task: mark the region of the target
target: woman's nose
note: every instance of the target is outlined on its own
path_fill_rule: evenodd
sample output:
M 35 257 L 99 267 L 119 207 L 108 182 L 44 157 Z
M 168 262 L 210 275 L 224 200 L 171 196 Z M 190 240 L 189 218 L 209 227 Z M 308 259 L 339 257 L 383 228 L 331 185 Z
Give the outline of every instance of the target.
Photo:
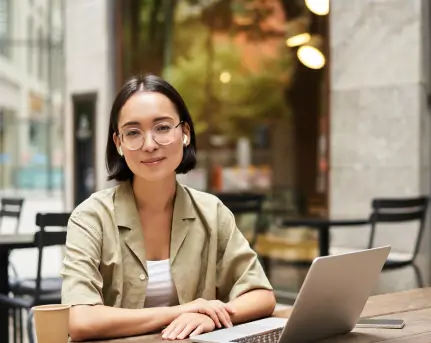
M 144 143 L 142 147 L 142 148 L 144 151 L 148 151 L 150 152 L 155 150 L 158 149 L 158 145 L 156 141 L 154 139 L 151 131 L 147 131 L 145 135 Z

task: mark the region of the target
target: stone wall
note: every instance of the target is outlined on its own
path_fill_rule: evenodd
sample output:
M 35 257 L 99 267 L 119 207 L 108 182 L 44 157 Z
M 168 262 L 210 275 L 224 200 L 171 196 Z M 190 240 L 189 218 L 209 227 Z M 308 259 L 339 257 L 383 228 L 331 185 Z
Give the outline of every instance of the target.
M 428 0 L 332 0 L 330 18 L 331 99 L 330 142 L 331 156 L 330 191 L 330 210 L 333 217 L 361 217 L 369 215 L 371 199 L 377 197 L 397 197 L 429 194 L 431 176 L 429 163 L 431 154 L 430 137 L 430 113 L 427 102 L 430 77 L 429 67 L 430 13 Z M 405 225 L 401 227 L 386 227 L 382 230 L 377 242 L 382 244 L 391 243 L 395 252 L 411 252 L 416 228 Z M 364 247 L 367 241 L 369 230 L 365 228 L 333 230 L 332 241 L 334 245 L 353 247 Z M 431 238 L 428 224 L 421 251 L 421 259 L 429 270 Z

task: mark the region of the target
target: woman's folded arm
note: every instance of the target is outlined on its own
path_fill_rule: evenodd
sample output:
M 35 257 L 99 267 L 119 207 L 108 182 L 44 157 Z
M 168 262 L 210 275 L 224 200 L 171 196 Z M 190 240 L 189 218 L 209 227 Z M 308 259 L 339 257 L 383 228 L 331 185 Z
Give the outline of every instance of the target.
M 69 335 L 73 341 L 81 341 L 93 339 L 123 337 L 149 333 L 160 329 L 169 324 L 177 317 L 181 314 L 179 307 L 165 307 L 138 309 L 129 309 L 117 308 L 101 305 L 77 305 L 70 308 L 69 329 Z

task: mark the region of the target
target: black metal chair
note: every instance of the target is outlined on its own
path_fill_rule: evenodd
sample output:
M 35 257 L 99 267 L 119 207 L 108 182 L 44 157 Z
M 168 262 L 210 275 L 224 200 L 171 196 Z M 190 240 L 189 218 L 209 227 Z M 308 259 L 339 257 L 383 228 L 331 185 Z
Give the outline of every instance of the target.
M 1 202 L 0 215 L 0 232 L 3 223 L 2 218 L 10 218 L 15 219 L 15 234 L 17 234 L 19 230 L 21 215 L 24 203 L 24 198 L 2 198 L 0 204 Z M 19 278 L 17 270 L 15 266 L 11 263 L 9 263 L 9 269 L 13 277 L 9 281 L 11 285 L 15 284 Z
M 10 289 L 12 296 L 4 295 L 0 294 L 0 306 L 5 306 L 13 310 L 14 334 L 15 342 L 17 342 L 17 328 L 19 327 L 21 342 L 23 342 L 22 310 L 26 310 L 28 314 L 27 327 L 28 335 L 30 343 L 34 343 L 31 308 L 34 306 L 61 302 L 61 278 L 42 278 L 43 254 L 44 247 L 59 246 L 64 246 L 66 241 L 66 230 L 46 231 L 46 228 L 53 227 L 66 227 L 71 213 L 48 213 L 42 214 L 38 213 L 36 217 L 36 225 L 40 227 L 34 236 L 34 243 L 38 250 L 38 258 L 36 278 L 22 280 Z
M 1 200 L 0 217 L 0 228 L 1 230 L 2 219 L 6 217 L 16 219 L 15 232 L 16 233 L 18 233 L 20 222 L 21 214 L 24 202 L 24 198 L 2 198 Z
M 377 198 L 372 201 L 372 214 L 370 215 L 371 231 L 368 245 L 368 249 L 374 247 L 376 233 L 378 224 L 384 223 L 389 224 L 413 222 L 418 222 L 419 226 L 414 245 L 413 251 L 410 258 L 407 258 L 398 260 L 394 259 L 389 256 L 382 270 L 388 270 L 401 268 L 411 266 L 414 270 L 417 282 L 419 287 L 423 287 L 423 281 L 421 273 L 418 267 L 414 262 L 418 254 L 424 230 L 429 199 L 423 196 L 419 197 L 405 198 Z
M 265 198 L 264 194 L 248 192 L 222 192 L 213 194 L 220 199 L 226 207 L 228 207 L 235 217 L 247 214 L 251 214 L 256 216 L 254 225 L 251 229 L 251 235 L 244 234 L 249 239 L 250 246 L 254 249 L 256 249 L 256 245 L 259 234 L 263 231 L 262 219 L 263 205 Z M 268 266 L 269 260 L 266 256 L 259 256 L 259 259 L 265 271 L 269 270 Z
M 256 215 L 255 225 L 252 229 L 252 234 L 250 238 L 250 244 L 253 248 L 256 243 L 257 237 L 260 231 L 261 218 L 263 202 L 265 198 L 265 195 L 257 193 L 243 192 L 244 193 L 225 192 L 220 193 L 215 194 L 223 203 L 235 216 L 247 214 L 251 214 Z

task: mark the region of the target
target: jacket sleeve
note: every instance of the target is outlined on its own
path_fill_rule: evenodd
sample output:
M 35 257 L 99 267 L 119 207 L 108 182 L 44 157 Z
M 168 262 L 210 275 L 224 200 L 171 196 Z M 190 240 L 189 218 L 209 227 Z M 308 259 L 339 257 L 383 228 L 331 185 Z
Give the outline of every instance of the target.
M 103 279 L 99 270 L 102 241 L 102 237 L 101 230 L 90 224 L 85 215 L 78 213 L 74 213 L 70 218 L 68 223 L 65 253 L 61 274 L 63 279 L 62 288 L 62 303 L 71 305 L 86 304 L 103 304 L 102 287 L 103 289 Z
M 237 227 L 234 216 L 224 204 L 219 204 L 219 216 L 221 217 L 220 226 L 218 230 L 218 249 L 217 272 L 217 298 L 225 302 L 230 301 L 247 292 L 257 289 L 263 289 L 272 290 L 272 286 L 267 278 L 255 252 L 251 248 L 248 241 Z

